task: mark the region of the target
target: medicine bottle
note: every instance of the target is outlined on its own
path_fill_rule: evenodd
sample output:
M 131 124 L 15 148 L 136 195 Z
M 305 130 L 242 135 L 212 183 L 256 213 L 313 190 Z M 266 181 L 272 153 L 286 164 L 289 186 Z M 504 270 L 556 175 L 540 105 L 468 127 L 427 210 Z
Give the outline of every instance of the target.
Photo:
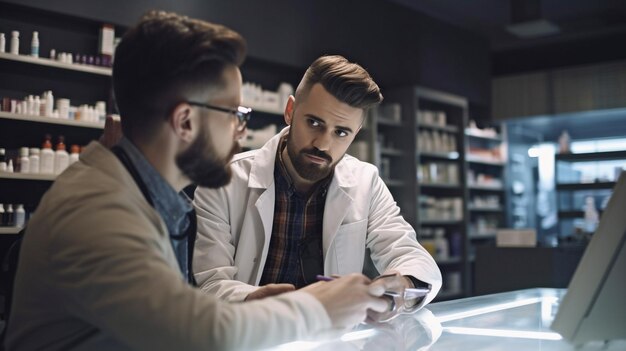
M 21 147 L 19 153 L 20 154 L 19 163 L 20 169 L 20 173 L 30 173 L 29 162 L 30 164 L 29 153 L 29 149 L 26 147 Z
M 24 226 L 26 214 L 24 209 L 23 204 L 19 204 L 15 205 L 17 206 L 15 210 L 15 221 L 14 225 L 20 228 Z
M 18 55 L 19 53 L 19 32 L 17 31 L 12 31 L 10 46 L 10 53 L 13 54 Z
M 30 173 L 32 173 L 36 174 L 40 173 L 40 149 L 38 148 L 30 148 L 29 153 L 29 167 Z
M 54 173 L 59 174 L 63 172 L 69 165 L 69 155 L 66 150 L 66 146 L 64 143 L 64 137 L 60 135 L 56 147 L 54 165 Z
M 42 147 L 40 158 L 40 173 L 45 174 L 54 174 L 54 164 L 55 154 L 52 149 L 51 136 L 46 134 Z
M 32 35 L 31 46 L 31 51 L 30 55 L 34 57 L 39 57 L 39 43 L 38 32 L 36 31 L 34 31 Z

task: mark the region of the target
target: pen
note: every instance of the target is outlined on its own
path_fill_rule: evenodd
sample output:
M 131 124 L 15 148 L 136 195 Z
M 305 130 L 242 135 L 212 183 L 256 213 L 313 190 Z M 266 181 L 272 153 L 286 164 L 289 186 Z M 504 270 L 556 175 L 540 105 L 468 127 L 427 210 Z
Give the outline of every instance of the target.
M 317 275 L 316 278 L 318 281 L 331 281 L 335 279 L 335 278 L 322 275 Z

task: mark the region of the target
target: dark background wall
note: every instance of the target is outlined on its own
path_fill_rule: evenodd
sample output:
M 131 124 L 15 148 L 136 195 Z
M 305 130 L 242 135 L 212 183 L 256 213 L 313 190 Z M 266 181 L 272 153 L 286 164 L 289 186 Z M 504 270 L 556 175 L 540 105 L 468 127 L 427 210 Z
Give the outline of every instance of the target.
M 190 0 L 186 1 L 160 0 L 114 0 L 102 1 L 70 0 L 58 1 L 36 0 L 5 0 L 4 2 L 121 26 L 130 26 L 146 11 L 153 8 L 174 11 L 194 17 L 224 24 L 240 32 L 248 40 L 250 61 L 255 64 L 257 75 L 269 70 L 286 77 L 277 78 L 297 83 L 298 78 L 313 59 L 322 54 L 342 54 L 366 67 L 383 88 L 387 88 L 417 84 L 468 97 L 472 104 L 486 109 L 490 104 L 490 89 L 491 67 L 488 41 L 479 36 L 432 18 L 388 2 L 377 0 L 348 1 L 320 0 L 313 1 L 289 0 L 256 1 L 252 0 Z

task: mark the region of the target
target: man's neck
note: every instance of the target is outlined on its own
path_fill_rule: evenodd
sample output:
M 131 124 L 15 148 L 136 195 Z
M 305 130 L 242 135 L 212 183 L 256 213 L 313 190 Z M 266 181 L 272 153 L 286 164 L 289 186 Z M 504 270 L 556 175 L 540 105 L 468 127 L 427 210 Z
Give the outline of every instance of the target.
M 170 143 L 162 140 L 156 141 L 156 139 L 149 142 L 142 142 L 138 140 L 130 140 L 143 155 L 146 159 L 165 180 L 169 184 L 173 187 L 176 192 L 180 192 L 184 188 L 192 183 L 180 170 L 176 164 L 175 160 L 176 156 L 176 147 Z

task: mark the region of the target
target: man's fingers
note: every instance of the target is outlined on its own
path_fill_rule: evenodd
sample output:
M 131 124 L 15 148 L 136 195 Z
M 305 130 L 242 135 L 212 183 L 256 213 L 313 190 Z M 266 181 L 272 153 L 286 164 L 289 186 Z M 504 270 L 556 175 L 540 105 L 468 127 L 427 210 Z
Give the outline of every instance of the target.
M 280 284 L 270 284 L 266 286 L 269 292 L 273 292 L 275 293 L 291 291 L 295 290 L 295 286 L 291 284 L 286 284 L 282 283 Z
M 381 313 L 389 311 L 390 303 L 390 301 L 384 298 L 375 298 L 373 299 L 372 299 L 368 307 L 372 311 Z
M 379 297 L 383 295 L 386 289 L 384 284 L 376 282 L 374 282 L 368 286 L 368 293 L 373 296 Z
M 257 299 L 261 299 L 267 297 L 272 296 L 291 291 L 295 290 L 294 285 L 290 284 L 268 284 L 268 285 L 261 287 L 248 295 L 245 300 L 247 301 Z

